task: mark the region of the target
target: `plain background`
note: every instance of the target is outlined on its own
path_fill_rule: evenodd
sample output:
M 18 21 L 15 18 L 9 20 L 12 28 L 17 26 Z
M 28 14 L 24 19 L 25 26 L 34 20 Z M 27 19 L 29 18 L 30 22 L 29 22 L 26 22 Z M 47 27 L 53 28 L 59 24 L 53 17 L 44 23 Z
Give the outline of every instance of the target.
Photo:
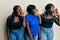
M 9 15 L 11 15 L 11 14 L 13 10 L 13 6 L 16 5 L 20 5 L 25 12 L 26 12 L 26 8 L 29 4 L 33 4 L 37 6 L 37 7 L 40 11 L 40 13 L 43 13 L 44 12 L 44 8 L 46 4 L 51 3 L 53 3 L 59 10 L 60 13 L 60 0 L 0 0 L 0 40 L 6 40 L 6 30 L 5 32 L 6 28 L 6 20 Z M 54 31 L 54 40 L 60 40 L 60 26 L 58 26 L 54 23 L 53 27 Z

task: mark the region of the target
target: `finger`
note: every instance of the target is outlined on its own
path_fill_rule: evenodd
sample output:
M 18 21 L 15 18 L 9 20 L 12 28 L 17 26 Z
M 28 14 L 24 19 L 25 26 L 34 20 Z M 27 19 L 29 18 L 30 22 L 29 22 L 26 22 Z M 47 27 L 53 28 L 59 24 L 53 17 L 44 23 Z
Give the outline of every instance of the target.
M 58 13 L 58 9 L 56 7 L 55 12 Z

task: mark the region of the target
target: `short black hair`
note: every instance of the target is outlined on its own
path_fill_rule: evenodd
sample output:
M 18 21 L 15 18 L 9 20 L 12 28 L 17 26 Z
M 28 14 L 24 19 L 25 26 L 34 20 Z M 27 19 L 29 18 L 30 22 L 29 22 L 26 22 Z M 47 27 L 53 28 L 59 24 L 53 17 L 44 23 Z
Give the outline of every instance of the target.
M 34 6 L 36 5 L 28 5 L 27 10 L 28 13 L 30 13 L 28 14 L 33 13 L 33 9 L 37 8 Z

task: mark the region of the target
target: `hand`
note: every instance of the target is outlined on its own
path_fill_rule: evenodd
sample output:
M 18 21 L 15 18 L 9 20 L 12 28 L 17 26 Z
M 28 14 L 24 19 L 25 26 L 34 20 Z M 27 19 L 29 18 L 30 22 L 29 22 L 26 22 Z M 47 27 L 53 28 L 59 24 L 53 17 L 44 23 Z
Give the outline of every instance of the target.
M 35 12 L 33 13 L 37 13 L 35 14 L 40 15 L 40 11 L 37 9 L 32 10 Z
M 25 12 L 23 11 L 21 11 L 21 16 L 25 17 L 23 16 L 25 16 Z
M 57 7 L 54 11 L 54 16 L 60 15 L 58 14 L 58 10 Z
M 9 36 L 8 39 L 9 40 L 10 40 Z
M 40 34 L 38 34 L 38 40 L 40 40 Z

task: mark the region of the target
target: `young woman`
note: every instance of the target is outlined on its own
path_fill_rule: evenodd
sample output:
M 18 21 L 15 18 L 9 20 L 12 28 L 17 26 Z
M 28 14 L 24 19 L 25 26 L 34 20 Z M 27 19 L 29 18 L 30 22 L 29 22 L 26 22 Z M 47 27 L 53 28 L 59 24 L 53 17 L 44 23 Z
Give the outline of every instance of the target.
M 51 4 L 47 4 L 45 8 L 45 10 L 46 10 L 44 14 L 41 15 L 42 22 L 41 25 L 42 26 L 41 29 L 40 36 L 41 36 L 40 40 L 53 40 L 54 32 L 53 33 L 53 29 L 52 25 L 53 27 L 53 22 L 54 22 L 58 25 L 60 26 L 60 16 L 56 7 L 56 10 L 54 5 L 50 3 Z
M 35 5 L 30 5 L 27 7 L 27 12 L 29 13 L 25 16 L 25 21 L 26 21 L 26 28 L 25 28 L 25 33 L 24 34 L 25 34 L 25 40 L 38 40 L 38 30 L 39 30 L 39 16 L 40 16 L 39 13 L 38 9 L 36 9 Z M 35 14 L 37 14 L 36 16 Z M 39 16 L 38 16 L 39 15 Z
M 24 20 L 24 13 L 19 5 L 15 5 L 13 9 L 13 11 L 12 15 L 7 18 L 7 34 L 8 40 L 23 40 L 23 28 L 25 23 Z

